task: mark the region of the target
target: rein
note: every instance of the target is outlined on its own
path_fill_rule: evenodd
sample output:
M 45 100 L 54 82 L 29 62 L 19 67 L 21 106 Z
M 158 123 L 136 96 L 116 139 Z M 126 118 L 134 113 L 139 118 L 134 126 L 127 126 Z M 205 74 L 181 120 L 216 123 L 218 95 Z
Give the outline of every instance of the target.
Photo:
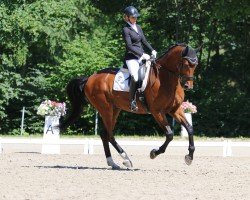
M 157 63 L 155 59 L 154 58 L 153 62 L 159 72 L 159 70 L 163 70 L 167 71 L 174 76 L 179 78 L 181 81 L 184 77 L 185 78 L 189 80 L 193 80 L 194 78 L 193 76 L 189 76 L 184 74 L 181 74 L 180 72 L 183 67 L 183 59 L 182 57 L 181 62 L 180 60 L 178 67 L 177 65 L 178 72 L 174 72 L 166 68 L 165 68 L 161 65 Z

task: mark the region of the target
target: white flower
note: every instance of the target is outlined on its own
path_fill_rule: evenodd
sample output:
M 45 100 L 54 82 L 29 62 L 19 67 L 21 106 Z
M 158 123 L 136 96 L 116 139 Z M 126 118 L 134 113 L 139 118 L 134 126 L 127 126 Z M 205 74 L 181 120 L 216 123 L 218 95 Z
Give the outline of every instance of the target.
M 66 113 L 66 104 L 64 102 L 62 103 L 57 102 L 48 100 L 44 100 L 46 101 L 42 102 L 38 108 L 37 113 L 39 115 L 46 116 L 44 115 L 59 116 L 57 117 L 64 116 Z

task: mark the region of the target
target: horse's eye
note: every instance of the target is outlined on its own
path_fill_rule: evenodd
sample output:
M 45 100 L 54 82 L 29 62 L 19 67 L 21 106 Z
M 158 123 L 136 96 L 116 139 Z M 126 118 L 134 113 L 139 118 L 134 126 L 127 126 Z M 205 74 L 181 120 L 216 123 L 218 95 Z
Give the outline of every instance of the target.
M 195 68 L 197 66 L 192 64 L 191 64 L 187 64 L 183 66 L 186 68 Z
M 185 64 L 182 66 L 186 69 L 190 68 L 190 65 L 186 64 Z

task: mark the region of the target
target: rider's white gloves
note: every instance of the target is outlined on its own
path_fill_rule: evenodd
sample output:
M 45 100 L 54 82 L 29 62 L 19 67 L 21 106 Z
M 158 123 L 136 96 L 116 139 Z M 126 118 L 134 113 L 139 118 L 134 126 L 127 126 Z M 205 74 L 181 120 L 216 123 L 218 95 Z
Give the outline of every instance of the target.
M 142 60 L 149 60 L 150 58 L 151 57 L 147 54 L 143 53 L 143 54 L 139 60 L 140 63 Z
M 142 59 L 149 60 L 150 58 L 151 57 L 147 54 L 143 53 L 142 57 L 144 58 Z
M 152 53 L 151 53 L 154 58 L 156 58 L 157 54 L 158 53 L 154 50 L 153 49 Z

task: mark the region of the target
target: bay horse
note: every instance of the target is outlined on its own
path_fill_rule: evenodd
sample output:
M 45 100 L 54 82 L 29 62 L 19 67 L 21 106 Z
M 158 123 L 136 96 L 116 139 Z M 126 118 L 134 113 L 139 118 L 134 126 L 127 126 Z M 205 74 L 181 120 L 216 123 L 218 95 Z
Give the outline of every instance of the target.
M 151 65 L 148 82 L 144 92 L 146 101 L 148 106 L 148 111 L 145 107 L 137 98 L 138 110 L 133 113 L 140 114 L 146 114 L 151 113 L 154 118 L 166 135 L 165 143 L 157 149 L 153 149 L 150 153 L 150 158 L 154 159 L 160 154 L 164 153 L 168 145 L 173 139 L 173 133 L 167 120 L 166 114 L 170 115 L 178 122 L 185 127 L 188 133 L 189 145 L 189 152 L 185 157 L 185 163 L 189 166 L 192 162 L 195 149 L 193 135 L 193 127 L 188 122 L 181 107 L 180 107 L 184 99 L 184 89 L 193 89 L 193 74 L 198 63 L 197 54 L 198 50 L 195 50 L 187 45 L 183 44 L 175 44 L 168 49 L 165 53 L 155 60 Z M 115 169 L 121 168 L 112 160 L 109 144 L 110 142 L 123 159 L 123 164 L 128 168 L 133 166 L 131 161 L 127 154 L 115 139 L 113 132 L 118 116 L 121 110 L 131 112 L 128 92 L 116 91 L 113 90 L 113 84 L 115 76 L 114 70 L 107 68 L 91 75 L 88 77 L 73 78 L 67 85 L 66 89 L 69 100 L 72 107 L 72 111 L 65 121 L 60 124 L 60 129 L 64 130 L 80 116 L 86 103 L 90 103 L 99 113 L 102 119 L 105 130 L 100 135 L 108 165 Z

